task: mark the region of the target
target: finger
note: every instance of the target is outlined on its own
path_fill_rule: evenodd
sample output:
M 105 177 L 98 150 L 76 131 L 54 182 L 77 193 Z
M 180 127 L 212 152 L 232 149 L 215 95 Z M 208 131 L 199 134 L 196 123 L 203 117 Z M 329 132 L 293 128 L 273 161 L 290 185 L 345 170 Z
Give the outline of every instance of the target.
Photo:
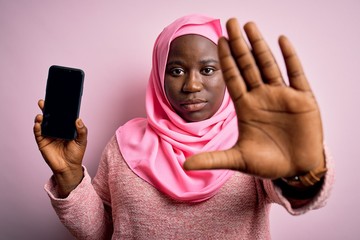
M 227 86 L 227 88 L 232 99 L 234 103 L 235 102 L 246 92 L 246 86 L 237 66 L 235 61 L 232 56 L 231 53 L 228 42 L 225 38 L 220 38 L 218 44 L 218 53 L 222 71 L 224 80 Z
M 38 114 L 38 116 L 37 114 L 34 120 L 35 123 L 40 123 L 40 125 L 43 119 L 43 115 L 42 114 Z
M 255 88 L 261 85 L 262 83 L 261 75 L 257 66 L 254 58 L 251 51 L 241 33 L 241 30 L 237 21 L 235 18 L 233 18 L 228 20 L 226 26 L 229 37 L 229 42 L 233 57 L 236 59 L 237 66 L 239 67 L 241 74 L 247 85 L 249 89 Z
M 43 118 L 44 117 L 40 114 L 38 114 L 35 118 L 34 122 L 34 126 L 33 129 L 35 138 L 41 137 L 41 125 Z
M 44 136 L 42 136 L 41 125 L 41 124 L 43 120 L 43 115 L 39 114 L 35 117 L 35 121 L 33 129 L 35 139 L 38 145 L 39 150 L 40 150 L 48 144 L 48 142 L 43 140 L 45 140 Z
M 76 122 L 77 136 L 75 140 L 79 146 L 81 146 L 86 147 L 87 143 L 87 129 L 82 120 L 81 119 L 77 119 Z
M 230 169 L 242 171 L 246 170 L 246 165 L 242 158 L 241 153 L 237 150 L 231 147 L 231 149 L 223 151 L 206 152 L 194 155 L 187 159 L 184 164 L 184 169 L 189 170 L 195 170 L 216 169 Z
M 253 50 L 253 54 L 256 60 L 259 69 L 263 77 L 269 84 L 274 85 L 283 85 L 284 83 L 281 72 L 271 51 L 266 42 L 262 36 L 255 23 L 250 22 L 243 26 Z
M 40 108 L 43 112 L 44 106 L 44 102 L 45 104 L 44 100 L 40 99 L 38 102 L 39 109 Z
M 41 124 L 43 120 L 43 115 L 39 114 L 37 115 L 36 116 L 34 121 L 35 123 L 33 129 L 35 138 L 39 143 L 40 138 L 42 138 L 41 128 Z M 44 104 L 44 100 L 40 99 L 38 102 L 38 105 L 41 110 L 43 110 Z
M 309 84 L 303 71 L 303 69 L 299 59 L 293 47 L 290 42 L 285 36 L 281 36 L 279 39 L 279 43 L 282 53 L 286 65 L 287 73 L 289 80 L 290 86 L 298 90 L 307 91 L 311 90 Z

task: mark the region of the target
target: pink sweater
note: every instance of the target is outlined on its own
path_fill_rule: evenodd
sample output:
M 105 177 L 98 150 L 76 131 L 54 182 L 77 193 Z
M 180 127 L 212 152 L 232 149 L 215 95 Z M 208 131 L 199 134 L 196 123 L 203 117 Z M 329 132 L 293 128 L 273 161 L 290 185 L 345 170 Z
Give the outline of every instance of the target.
M 85 177 L 76 189 L 72 191 L 66 199 L 57 199 L 56 186 L 52 178 L 44 187 L 49 195 L 53 206 L 60 219 L 73 235 L 80 239 L 179 239 L 270 239 L 269 220 L 269 212 L 271 203 L 277 203 L 283 205 L 289 213 L 295 215 L 302 214 L 310 210 L 323 206 L 329 195 L 333 177 L 333 172 L 330 165 L 321 190 L 310 203 L 301 208 L 293 209 L 288 201 L 281 194 L 281 190 L 274 185 L 271 180 L 261 180 L 238 172 L 233 175 L 215 196 L 206 201 L 198 203 L 179 202 L 171 199 L 141 179 L 129 169 L 120 152 L 114 136 L 105 148 L 96 176 L 92 183 L 89 175 L 84 167 Z

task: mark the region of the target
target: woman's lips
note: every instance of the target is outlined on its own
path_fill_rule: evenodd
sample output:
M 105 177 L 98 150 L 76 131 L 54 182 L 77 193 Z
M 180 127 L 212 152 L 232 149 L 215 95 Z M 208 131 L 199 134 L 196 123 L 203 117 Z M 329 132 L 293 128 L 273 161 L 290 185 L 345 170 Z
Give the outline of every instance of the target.
M 208 103 L 204 100 L 199 100 L 198 99 L 194 100 L 186 101 L 180 104 L 182 108 L 186 110 L 187 111 L 193 112 L 194 111 L 198 111 L 205 107 L 205 105 Z

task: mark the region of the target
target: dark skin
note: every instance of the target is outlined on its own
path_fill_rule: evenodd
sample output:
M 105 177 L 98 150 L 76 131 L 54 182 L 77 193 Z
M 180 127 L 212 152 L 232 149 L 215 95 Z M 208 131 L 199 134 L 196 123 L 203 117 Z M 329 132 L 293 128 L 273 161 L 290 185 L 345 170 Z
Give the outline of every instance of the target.
M 279 43 L 286 65 L 290 85 L 286 86 L 278 66 L 269 48 L 254 23 L 245 24 L 244 29 L 251 44 L 252 51 L 247 45 L 236 20 L 231 18 L 227 23 L 227 29 L 229 36 L 229 40 L 222 38 L 219 42 L 219 57 L 225 82 L 235 106 L 238 120 L 239 137 L 235 145 L 230 150 L 203 153 L 190 157 L 185 163 L 185 168 L 189 170 L 202 169 L 215 169 L 222 168 L 233 169 L 262 178 L 276 179 L 283 177 L 290 177 L 303 174 L 320 166 L 324 166 L 323 139 L 322 125 L 318 106 L 304 73 L 299 60 L 289 40 L 282 35 L 279 39 Z
M 166 68 L 164 84 L 167 98 L 175 111 L 185 120 L 189 122 L 200 121 L 207 119 L 213 116 L 219 108 L 222 103 L 226 86 L 223 80 L 217 52 L 217 45 L 206 38 L 198 35 L 185 35 L 175 39 L 171 44 Z
M 232 148 L 225 151 L 207 152 L 192 156 L 184 163 L 184 168 L 188 170 L 211 169 L 232 169 L 261 178 L 274 179 L 304 174 L 311 170 L 323 167 L 325 163 L 323 151 L 323 137 L 322 126 L 319 109 L 304 73 L 299 60 L 289 40 L 282 35 L 279 39 L 279 43 L 286 65 L 289 85 L 285 84 L 277 64 L 271 52 L 254 23 L 249 23 L 244 26 L 244 30 L 251 45 L 251 50 L 247 45 L 241 33 L 239 25 L 235 19 L 230 19 L 227 23 L 227 28 L 229 39 L 221 38 L 218 45 L 218 55 L 224 80 L 235 106 L 238 120 L 239 137 L 236 143 Z M 37 115 L 34 127 L 34 135 L 43 157 L 52 170 L 59 189 L 59 197 L 66 197 L 80 182 L 83 177 L 82 160 L 86 147 L 87 129 L 79 118 L 76 123 L 78 136 L 74 141 L 65 141 L 41 136 L 41 127 L 42 115 Z M 203 116 L 198 119 L 198 116 L 187 120 L 202 120 Z M 43 108 L 44 103 L 41 99 L 39 106 Z
M 71 141 L 41 136 L 41 123 L 44 115 L 38 114 L 35 119 L 35 123 L 33 128 L 35 139 L 38 145 L 40 151 L 44 159 L 51 169 L 55 180 L 58 186 L 58 193 L 60 198 L 64 198 L 68 196 L 71 191 L 80 183 L 84 175 L 82 168 L 82 160 L 85 153 L 87 142 L 87 129 L 80 118 L 76 120 L 77 138 Z M 44 101 L 41 100 L 37 103 L 42 111 L 44 107 Z

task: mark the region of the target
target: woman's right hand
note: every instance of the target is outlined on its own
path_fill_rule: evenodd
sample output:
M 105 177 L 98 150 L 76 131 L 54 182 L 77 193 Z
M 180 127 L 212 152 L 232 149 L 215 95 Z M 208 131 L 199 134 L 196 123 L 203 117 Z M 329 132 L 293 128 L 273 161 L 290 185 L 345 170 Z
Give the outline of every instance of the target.
M 41 123 L 43 119 L 43 114 L 38 114 L 35 119 L 35 123 L 33 129 L 36 142 L 41 153 L 44 159 L 51 169 L 54 175 L 55 180 L 58 186 L 57 186 L 59 197 L 67 197 L 72 190 L 80 183 L 84 175 L 82 167 L 82 160 L 86 149 L 87 141 L 87 129 L 80 118 L 76 120 L 77 137 L 73 140 L 67 140 L 42 136 L 41 131 Z M 43 110 L 44 104 L 44 100 L 39 100 L 38 104 L 41 110 Z

